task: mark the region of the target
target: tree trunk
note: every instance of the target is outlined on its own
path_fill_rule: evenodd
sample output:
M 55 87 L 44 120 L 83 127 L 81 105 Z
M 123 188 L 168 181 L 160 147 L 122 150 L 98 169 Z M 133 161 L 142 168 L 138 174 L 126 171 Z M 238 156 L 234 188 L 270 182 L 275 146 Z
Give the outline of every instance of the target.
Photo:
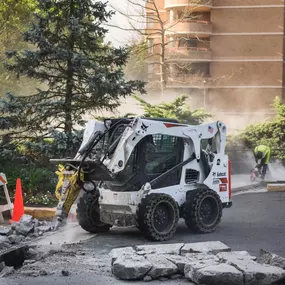
M 165 50 L 166 46 L 165 41 L 165 36 L 164 31 L 162 31 L 161 38 L 161 50 L 160 67 L 160 81 L 161 95 L 163 96 L 165 88 L 166 88 L 166 81 L 167 79 L 165 57 Z
M 73 72 L 71 64 L 69 61 L 68 66 L 67 80 L 66 87 L 65 104 L 64 108 L 65 116 L 65 125 L 64 130 L 66 134 L 68 134 L 72 133 L 72 125 L 73 127 L 72 118 L 72 101 L 73 81 Z
M 73 50 L 74 50 L 74 37 L 72 32 L 71 31 L 69 42 L 69 49 L 71 54 L 69 59 L 67 63 L 67 78 L 66 85 L 65 104 L 64 108 L 65 116 L 65 123 L 64 130 L 66 134 L 71 134 L 73 125 L 72 118 L 72 102 L 73 82 L 73 77 L 74 73 L 71 59 Z M 74 10 L 73 0 L 71 0 L 70 7 L 70 16 L 72 16 L 74 12 L 73 10 Z

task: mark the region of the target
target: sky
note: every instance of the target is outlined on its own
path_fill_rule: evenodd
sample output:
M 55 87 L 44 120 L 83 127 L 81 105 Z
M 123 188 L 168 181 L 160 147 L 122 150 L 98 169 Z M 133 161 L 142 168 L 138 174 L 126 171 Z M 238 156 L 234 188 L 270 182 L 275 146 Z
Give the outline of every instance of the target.
M 111 42 L 117 47 L 121 45 L 127 44 L 129 40 L 131 37 L 131 32 L 129 31 L 125 31 L 117 28 L 109 27 L 108 26 L 109 32 L 106 37 L 106 40 Z M 114 14 L 110 23 L 114 25 L 122 27 L 126 27 L 128 26 L 128 22 L 126 18 L 118 13 L 117 12 L 115 16 Z M 118 8 L 123 9 L 127 8 L 127 0 L 109 0 L 108 3 L 114 7 L 120 7 Z
M 121 29 L 124 28 L 131 28 L 129 21 L 126 17 L 122 15 L 117 11 L 115 15 L 113 15 L 111 20 L 109 23 L 115 27 L 106 27 L 110 30 L 106 37 L 106 41 L 111 41 L 116 47 L 130 43 L 130 41 L 136 39 L 136 40 L 140 38 L 140 36 L 137 32 L 133 31 L 128 31 Z M 109 6 L 111 10 L 117 10 L 133 14 L 134 15 L 139 15 L 138 5 L 137 7 L 129 3 L 128 0 L 108 0 Z M 137 17 L 136 19 L 142 23 L 139 25 L 138 22 L 131 21 L 138 27 L 144 27 L 144 20 L 139 20 Z M 115 28 L 119 26 L 120 28 Z

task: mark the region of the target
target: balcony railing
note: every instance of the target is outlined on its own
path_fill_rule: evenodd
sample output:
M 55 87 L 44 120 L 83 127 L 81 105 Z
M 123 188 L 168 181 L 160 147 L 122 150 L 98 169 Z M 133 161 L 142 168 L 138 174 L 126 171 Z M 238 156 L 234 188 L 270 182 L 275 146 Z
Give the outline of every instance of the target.
M 171 48 L 167 49 L 166 54 L 169 61 L 178 61 L 182 60 L 199 61 L 206 61 L 211 60 L 212 56 L 212 51 L 208 48 L 197 48 L 181 47 L 177 47 L 175 48 Z
M 170 9 L 176 7 L 185 7 L 187 6 L 191 7 L 192 6 L 194 8 L 195 12 L 205 12 L 211 10 L 212 6 L 213 6 L 212 1 L 213 0 L 165 0 L 165 9 Z
M 208 81 L 209 77 L 201 74 L 196 74 L 190 75 L 186 74 L 184 75 L 176 75 L 168 78 L 167 87 L 179 87 L 177 88 L 184 87 L 202 88 L 206 88 L 205 87 Z
M 165 29 L 166 27 L 166 34 L 171 36 L 173 34 L 184 34 L 193 35 L 201 37 L 207 37 L 211 35 L 212 33 L 212 26 L 211 22 L 204 21 L 186 20 L 177 20 L 175 21 L 170 21 L 170 22 L 166 24 Z

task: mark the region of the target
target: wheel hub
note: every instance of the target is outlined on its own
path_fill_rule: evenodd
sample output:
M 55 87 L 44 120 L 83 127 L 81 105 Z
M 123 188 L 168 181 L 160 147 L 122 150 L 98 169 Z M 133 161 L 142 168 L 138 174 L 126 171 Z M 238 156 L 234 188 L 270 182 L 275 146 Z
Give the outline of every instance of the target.
M 164 233 L 169 231 L 171 229 L 175 219 L 173 212 L 172 206 L 170 204 L 166 203 L 159 203 L 154 210 L 153 215 L 153 225 L 156 231 L 160 233 Z
M 216 201 L 211 197 L 204 197 L 206 198 L 202 200 L 200 207 L 200 218 L 203 223 L 204 224 L 208 226 L 212 224 L 216 221 L 218 213 Z

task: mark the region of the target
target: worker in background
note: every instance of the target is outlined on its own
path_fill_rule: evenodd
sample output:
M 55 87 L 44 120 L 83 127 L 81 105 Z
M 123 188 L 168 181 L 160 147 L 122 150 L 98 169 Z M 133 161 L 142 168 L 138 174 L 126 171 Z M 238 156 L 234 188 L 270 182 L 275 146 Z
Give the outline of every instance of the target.
M 270 158 L 271 151 L 269 147 L 264 145 L 260 145 L 256 147 L 255 146 L 254 153 L 255 158 L 256 164 L 257 162 L 256 168 L 258 168 L 261 173 L 261 178 L 264 179 L 267 171 L 268 165 Z

